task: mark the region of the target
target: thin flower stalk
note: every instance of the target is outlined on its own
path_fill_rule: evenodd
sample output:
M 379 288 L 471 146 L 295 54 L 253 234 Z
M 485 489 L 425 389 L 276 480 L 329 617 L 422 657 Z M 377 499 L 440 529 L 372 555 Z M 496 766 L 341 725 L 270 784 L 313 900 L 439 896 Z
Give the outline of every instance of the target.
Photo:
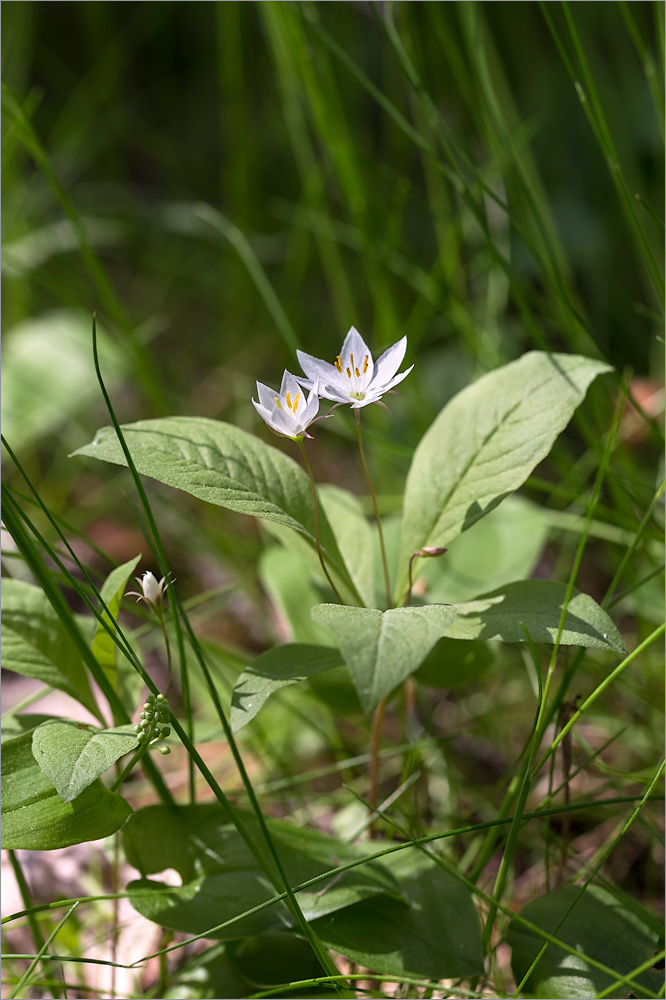
M 315 482 L 312 470 L 302 437 L 296 439 L 302 453 L 305 465 L 310 481 L 313 499 L 316 547 L 320 563 L 325 576 L 328 581 L 340 604 L 345 604 L 326 566 L 321 546 L 319 524 L 319 515 L 317 494 Z

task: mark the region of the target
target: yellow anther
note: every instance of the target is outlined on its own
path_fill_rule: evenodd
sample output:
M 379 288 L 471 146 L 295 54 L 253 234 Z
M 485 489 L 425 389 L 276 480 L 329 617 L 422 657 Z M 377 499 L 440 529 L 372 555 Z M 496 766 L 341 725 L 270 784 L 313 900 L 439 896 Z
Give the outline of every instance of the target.
M 286 400 L 288 408 L 293 410 L 293 408 L 289 391 L 287 391 L 286 396 Z
M 363 371 L 364 375 L 367 371 L 368 367 L 368 359 L 369 357 L 370 356 L 366 355 L 364 360 Z
M 295 414 L 297 406 L 301 393 L 299 393 L 301 392 L 297 393 L 294 399 L 293 406 L 293 411 Z
M 346 367 L 346 371 L 349 378 L 351 379 L 352 375 L 352 374 L 349 367 Z
M 353 354 L 350 354 L 350 363 L 353 369 L 354 365 L 354 358 Z
M 334 363 L 334 365 L 339 372 L 342 373 L 342 367 L 340 358 L 339 355 L 337 359 Z
M 355 373 L 357 377 L 360 377 L 360 372 L 357 366 L 355 369 Z
M 284 411 L 283 407 L 282 406 L 278 397 L 276 395 L 275 400 L 276 404 L 279 409 Z

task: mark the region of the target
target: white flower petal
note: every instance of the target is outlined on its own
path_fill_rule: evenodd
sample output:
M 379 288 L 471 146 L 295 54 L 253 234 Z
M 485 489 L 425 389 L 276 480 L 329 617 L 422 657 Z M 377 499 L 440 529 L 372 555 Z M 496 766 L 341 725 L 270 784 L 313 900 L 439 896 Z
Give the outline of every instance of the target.
M 410 373 L 414 366 L 413 365 L 403 372 L 398 374 L 382 387 L 382 394 L 388 391 L 398 384 Z
M 297 349 L 297 356 L 300 364 L 307 377 L 307 383 L 314 383 L 318 379 L 323 384 L 328 381 L 335 380 L 339 374 L 335 366 Z M 306 380 L 299 378 L 302 385 Z M 305 387 L 310 388 L 310 384 Z
M 407 343 L 407 337 L 405 336 L 400 340 L 386 350 L 377 361 L 375 365 L 374 380 L 378 385 L 382 385 L 386 383 L 394 376 L 403 360 L 406 351 Z
M 276 394 L 274 390 L 267 386 L 257 381 L 256 386 L 260 404 L 270 410 L 275 404 L 275 398 Z

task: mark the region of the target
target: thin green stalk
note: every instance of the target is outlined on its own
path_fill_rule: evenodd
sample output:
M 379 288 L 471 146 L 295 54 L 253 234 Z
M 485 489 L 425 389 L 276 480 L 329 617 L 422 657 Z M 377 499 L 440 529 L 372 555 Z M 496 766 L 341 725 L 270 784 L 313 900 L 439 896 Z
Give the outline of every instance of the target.
M 623 825 L 618 834 L 601 854 L 588 876 L 580 887 L 578 892 L 550 932 L 555 935 L 573 909 L 614 849 L 639 815 L 664 771 L 664 762 L 662 761 L 644 794 L 629 818 Z M 517 987 L 514 998 L 518 998 L 529 978 L 548 947 L 548 942 L 544 943 Z M 617 978 L 614 983 L 598 995 L 597 1000 L 608 995 L 626 980 Z M 654 958 L 651 958 L 650 965 L 654 964 Z
M 521 770 L 519 791 L 513 819 L 494 885 L 492 897 L 482 935 L 482 945 L 484 954 L 488 952 L 495 920 L 499 908 L 515 850 L 532 781 L 531 773 L 534 760 L 539 745 L 544 705 L 547 703 L 549 674 L 545 686 L 539 685 L 539 696 L 529 749 Z M 540 678 L 540 668 L 535 646 L 525 626 L 521 623 L 533 658 L 538 678 Z
M 354 412 L 355 414 L 357 433 L 357 439 L 361 461 L 371 496 L 378 530 L 381 552 L 385 584 L 386 590 L 387 606 L 389 609 L 392 605 L 390 578 L 381 520 L 376 497 L 373 485 L 368 468 L 364 452 L 361 432 L 360 415 L 360 411 L 357 407 Z
M 33 903 L 32 895 L 19 860 L 14 850 L 8 850 L 8 856 L 27 915 L 28 922 L 35 947 L 40 951 L 44 946 L 45 940 L 38 922 L 32 910 Z M 48 976 L 54 973 L 49 963 L 47 955 L 43 960 L 44 973 Z M 54 988 L 54 997 L 60 997 L 61 992 L 58 987 L 57 992 Z
M 556 636 L 544 684 L 541 690 L 536 722 L 526 764 L 523 771 L 515 816 L 520 817 L 525 807 L 534 778 L 538 772 L 538 768 L 533 769 L 534 760 L 554 709 L 549 703 L 549 695 L 554 676 L 561 637 L 565 623 L 569 604 L 587 540 L 590 524 L 598 501 L 620 423 L 621 409 L 619 404 L 601 456 L 580 539 L 569 576 Z M 516 845 L 520 825 L 518 821 L 512 826 L 495 882 L 493 897 L 496 904 L 501 899 Z M 497 910 L 495 903 L 489 910 L 483 934 L 484 951 L 489 946 Z M 539 671 L 538 658 L 528 633 L 524 627 L 537 671 Z M 570 726 L 565 726 L 560 735 L 562 739 L 569 730 Z
M 648 506 L 634 535 L 630 544 L 627 548 L 601 602 L 601 607 L 607 607 L 614 593 L 625 567 L 633 554 L 651 518 L 657 502 L 663 494 L 665 482 L 663 478 Z
M 377 804 L 377 798 L 379 779 L 379 754 L 381 742 L 381 736 L 385 712 L 388 700 L 388 696 L 380 701 L 373 715 L 371 742 L 370 783 L 370 789 L 369 800 L 374 810 Z
M 325 971 L 337 975 L 337 968 L 308 923 L 297 900 L 267 827 L 266 822 L 215 687 L 198 642 L 174 588 L 172 592 L 172 599 L 176 612 L 173 617 L 177 634 L 181 634 L 180 623 L 181 614 L 192 647 L 198 659 L 244 786 L 270 854 L 278 872 L 279 879 L 255 843 L 240 816 L 211 774 L 190 738 L 176 718 L 172 716 L 173 727 L 218 800 L 264 872 L 274 886 L 278 889 L 280 880 L 285 887 L 287 904 Z M 161 539 L 150 505 L 103 380 L 97 350 L 96 323 L 94 315 L 92 328 L 94 364 L 99 384 L 120 445 L 136 487 L 151 532 L 162 574 L 165 578 L 168 573 L 167 562 Z
M 39 962 L 46 954 L 47 950 L 61 929 L 79 904 L 75 902 L 61 919 L 46 940 L 35 957 L 22 976 L 15 988 L 9 995 L 9 1000 L 14 1000 L 27 984 L 34 970 Z
M 37 579 L 96 682 L 110 705 L 115 718 L 126 724 L 131 721 L 121 701 L 97 662 L 85 640 L 82 636 L 69 606 L 51 579 L 28 536 L 21 525 L 21 519 L 26 521 L 40 542 L 48 550 L 47 544 L 17 505 L 9 491 L 3 483 L 1 487 L 3 498 L 3 518 L 27 564 Z M 167 803 L 173 803 L 173 798 L 154 762 L 148 757 L 145 763 L 146 772 L 161 799 Z M 147 685 L 155 694 L 159 693 L 149 676 L 139 666 L 139 670 Z M 104 724 L 103 717 L 98 709 L 98 716 Z M 60 568 L 69 576 L 65 567 Z
M 133 478 L 155 545 L 158 562 L 162 576 L 168 577 L 169 569 L 166 557 L 152 512 L 140 479 L 120 427 L 103 379 L 99 360 L 96 323 L 96 314 L 92 316 L 92 344 L 94 365 L 98 383 L 113 425 Z M 185 703 L 187 710 L 188 734 L 192 739 L 193 731 L 193 722 L 189 704 L 189 684 L 183 638 L 178 615 L 174 615 L 173 619 L 179 653 L 182 685 Z M 190 802 L 195 803 L 194 769 L 190 767 Z
M 301 450 L 311 486 L 313 500 L 315 535 L 317 551 L 320 563 L 325 576 L 328 581 L 340 604 L 345 603 L 332 579 L 326 566 L 322 551 L 320 539 L 318 501 L 316 487 L 314 477 L 302 436 L 294 440 L 296 440 Z
M 168 675 L 167 685 L 164 693 L 167 698 L 172 681 L 172 661 L 171 650 L 167 631 L 165 626 L 164 615 L 162 609 L 158 613 L 158 617 L 164 638 L 167 657 Z
M 534 774 L 536 775 L 548 759 L 584 713 L 624 670 L 631 662 L 643 652 L 666 631 L 666 625 L 660 624 L 653 632 L 628 655 L 598 686 L 585 700 L 572 716 L 568 722 L 557 736 L 534 768 Z

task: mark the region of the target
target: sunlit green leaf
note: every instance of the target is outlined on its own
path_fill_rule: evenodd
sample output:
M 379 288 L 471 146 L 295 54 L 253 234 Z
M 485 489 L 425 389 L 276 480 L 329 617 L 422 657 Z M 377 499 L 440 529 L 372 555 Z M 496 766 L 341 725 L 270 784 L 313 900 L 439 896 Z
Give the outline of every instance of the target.
M 341 651 L 364 709 L 370 712 L 399 684 L 417 669 L 440 637 L 449 631 L 455 618 L 455 609 L 446 605 L 431 605 L 393 609 L 385 611 L 329 604 L 321 604 L 312 609 L 312 619 L 328 628 Z
M 233 691 L 230 715 L 231 728 L 235 733 L 252 720 L 272 694 L 284 687 L 301 682 L 340 665 L 343 660 L 339 650 L 321 646 L 297 644 L 285 644 L 270 649 L 258 657 L 239 677 Z
M 567 589 L 566 584 L 555 581 L 528 580 L 516 582 L 473 600 L 456 605 L 457 616 L 447 635 L 455 639 L 501 639 L 508 642 L 523 642 L 526 638 L 521 622 L 525 625 L 534 642 L 555 643 Z M 560 642 L 565 645 L 600 648 L 625 654 L 626 648 L 618 630 L 606 612 L 591 597 L 574 590 L 567 611 Z
M 127 710 L 131 711 L 138 698 L 143 682 L 141 677 L 124 655 L 120 653 L 115 642 L 101 623 L 98 623 L 92 645 L 92 652 Z M 126 589 L 128 580 L 142 557 L 139 555 L 111 571 L 100 589 L 100 595 L 110 613 L 103 612 L 103 618 L 111 629 L 115 628 L 114 621 L 117 617 L 123 595 Z M 133 648 L 138 655 L 139 648 L 137 643 Z
M 108 837 L 120 828 L 132 811 L 129 805 L 120 795 L 110 792 L 97 780 L 71 802 L 64 802 L 49 779 L 36 762 L 32 752 L 32 731 L 3 743 L 2 763 L 2 847 L 6 849 L 51 850 Z
M 313 504 L 310 484 L 306 473 L 292 458 L 255 436 L 227 423 L 197 417 L 171 417 L 142 421 L 122 427 L 123 433 L 138 472 L 181 490 L 212 504 L 288 526 L 307 537 L 311 544 L 315 543 Z M 113 428 L 105 427 L 98 431 L 92 443 L 77 450 L 73 455 L 88 456 L 115 464 L 126 465 L 126 459 Z M 345 577 L 343 562 L 327 519 L 322 511 L 320 522 L 322 544 Z
M 53 719 L 39 726 L 33 734 L 32 749 L 34 757 L 40 768 L 51 780 L 62 799 L 66 802 L 72 801 L 89 785 L 104 773 L 122 756 L 138 748 L 139 743 L 131 725 L 105 730 L 84 726 L 68 720 Z
M 3 667 L 32 678 L 65 692 L 95 713 L 96 705 L 79 651 L 61 623 L 49 600 L 40 588 L 18 580 L 2 578 Z
M 540 461 L 545 457 L 583 399 L 589 385 L 596 376 L 611 369 L 604 363 L 586 357 L 533 351 L 511 363 L 487 374 L 457 394 L 442 410 L 417 447 L 406 483 L 400 563 L 396 593 L 401 600 L 407 590 L 408 566 L 411 555 L 424 546 L 442 547 L 485 515 L 522 484 Z

